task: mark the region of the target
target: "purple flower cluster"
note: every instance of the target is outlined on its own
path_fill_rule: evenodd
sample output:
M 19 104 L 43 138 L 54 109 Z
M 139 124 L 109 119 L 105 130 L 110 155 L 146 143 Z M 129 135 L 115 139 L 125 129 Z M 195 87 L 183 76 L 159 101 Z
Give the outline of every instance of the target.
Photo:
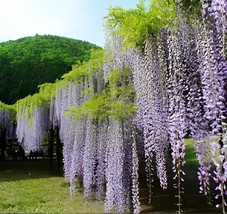
M 10 123 L 10 115 L 9 111 L 8 111 L 5 109 L 0 109 L 0 126 L 3 130 L 3 128 L 7 128 Z
M 139 192 L 139 176 L 138 172 L 139 168 L 139 162 L 137 146 L 136 135 L 136 131 L 133 130 L 132 133 L 132 139 L 133 137 L 132 146 L 132 199 L 133 213 L 138 214 L 136 213 L 140 213 L 140 209 Z
M 16 138 L 16 127 L 12 119 L 11 119 L 9 110 L 8 110 L 4 108 L 0 109 L 0 138 L 2 134 L 5 130 L 6 132 L 6 138 L 10 138 L 11 139 Z
M 77 122 L 74 127 L 74 131 L 75 135 L 73 140 L 72 138 L 72 143 L 73 147 L 72 151 L 70 150 L 68 154 L 72 156 L 72 160 L 69 164 L 69 167 L 68 167 L 70 175 L 70 188 L 71 195 L 74 195 L 75 191 L 76 182 L 76 178 L 80 180 L 82 180 L 83 176 L 83 165 L 84 167 L 83 161 L 85 144 L 86 130 L 86 124 L 87 124 L 86 120 L 82 119 L 78 121 Z
M 227 129 L 226 123 L 227 121 L 227 60 L 225 54 L 225 45 L 226 23 L 227 5 L 226 1 L 213 0 L 205 3 L 203 7 L 206 9 L 205 13 L 204 22 L 207 25 L 203 25 L 201 29 L 201 35 L 198 41 L 200 46 L 201 56 L 201 64 L 200 71 L 203 88 L 202 89 L 204 101 L 204 116 L 209 121 L 210 127 L 208 134 L 211 139 L 211 157 L 213 157 L 213 163 L 216 169 L 214 172 L 214 179 L 217 185 L 216 190 L 219 190 L 220 194 L 216 195 L 222 200 L 222 208 L 224 209 L 225 206 L 224 195 L 227 194 L 226 189 L 226 153 L 225 148 L 227 144 L 224 136 L 226 135 Z
M 217 199 L 219 199 L 220 197 L 222 204 L 222 213 L 225 213 L 225 208 L 227 204 L 225 198 L 225 197 L 227 194 L 227 185 L 226 187 L 227 181 L 227 167 L 226 150 L 226 146 L 221 148 L 220 144 L 215 143 L 217 142 L 212 142 L 212 146 L 211 150 L 213 157 L 212 159 L 216 169 L 214 172 L 215 176 L 214 177 L 214 181 L 215 181 L 217 185 L 215 189 L 218 193 L 215 197 Z
M 108 213 L 114 210 L 118 213 L 122 213 L 127 211 L 129 203 L 130 185 L 126 185 L 129 179 L 131 180 L 131 175 L 126 171 L 129 170 L 125 167 L 126 161 L 130 158 L 125 151 L 124 133 L 123 126 L 122 122 L 114 121 L 110 121 L 108 129 L 107 147 L 106 154 L 106 183 L 105 211 Z M 130 147 L 127 147 L 127 150 L 130 150 Z
M 161 185 L 163 189 L 167 188 L 166 161 L 165 159 L 168 148 L 168 140 L 167 117 L 167 106 L 165 92 L 163 89 L 164 82 L 164 78 L 163 73 L 159 72 L 159 68 L 158 51 L 154 43 L 147 47 L 147 51 L 146 55 L 138 54 L 136 58 L 136 62 L 133 74 L 134 80 L 134 85 L 136 92 L 136 96 L 137 114 L 134 119 L 135 124 L 143 131 L 144 141 L 145 155 L 148 163 L 152 162 L 153 156 L 156 159 L 157 175 L 160 181 L 160 185 Z
M 195 143 L 196 149 L 196 153 L 198 158 L 199 164 L 199 169 L 198 176 L 199 182 L 200 188 L 199 186 L 200 193 L 201 193 L 207 196 L 210 194 L 210 190 L 211 174 L 210 169 L 211 171 L 211 164 L 210 145 L 208 141 L 199 141 Z
M 227 15 L 226 10 L 227 6 L 227 2 L 224 0 L 213 0 L 211 1 L 207 0 L 203 0 L 202 3 L 202 11 L 204 16 L 211 16 L 215 18 L 216 20 L 220 18 L 223 18 Z
M 85 198 L 89 198 L 91 195 L 93 191 L 93 187 L 95 186 L 96 182 L 95 172 L 96 170 L 96 164 L 97 156 L 96 158 L 97 152 L 97 125 L 91 120 L 87 120 L 86 129 L 85 141 L 85 145 L 83 159 L 83 178 L 84 196 Z
M 17 114 L 18 114 L 17 125 L 16 133 L 18 138 L 18 140 L 23 146 L 25 150 L 30 151 L 35 151 L 40 149 L 43 138 L 48 128 L 49 116 L 49 111 L 47 107 L 35 107 L 34 109 L 29 116 L 29 117 L 24 115 L 26 115 L 26 103 L 25 106 L 20 109 Z
M 105 161 L 106 155 L 106 151 L 107 143 L 106 145 L 107 139 L 108 125 L 108 121 L 104 121 L 99 124 L 99 126 L 97 140 L 97 162 L 96 179 L 96 183 L 97 189 L 96 196 L 97 200 L 101 200 L 104 199 L 105 191 L 105 184 L 106 180 L 105 169 L 106 165 Z

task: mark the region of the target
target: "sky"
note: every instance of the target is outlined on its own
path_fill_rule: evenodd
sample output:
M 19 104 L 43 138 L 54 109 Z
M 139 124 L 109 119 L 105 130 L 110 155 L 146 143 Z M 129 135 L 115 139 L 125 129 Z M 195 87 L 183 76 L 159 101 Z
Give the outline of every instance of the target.
M 87 41 L 103 47 L 105 43 L 105 36 L 103 28 L 104 18 L 103 18 L 108 12 L 108 8 L 111 6 L 120 6 L 126 9 L 131 8 L 135 8 L 139 0 L 0 0 L 0 43 L 11 40 L 15 40 L 27 36 L 42 35 L 46 34 L 55 35 L 71 38 Z

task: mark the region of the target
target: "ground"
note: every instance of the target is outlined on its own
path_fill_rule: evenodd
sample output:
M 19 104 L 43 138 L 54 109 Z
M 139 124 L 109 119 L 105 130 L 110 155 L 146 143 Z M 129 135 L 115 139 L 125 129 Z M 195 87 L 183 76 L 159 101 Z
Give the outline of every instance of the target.
M 207 203 L 207 199 L 203 195 L 199 194 L 199 183 L 197 175 L 198 166 L 198 162 L 196 156 L 194 146 L 192 139 L 186 139 L 185 142 L 186 150 L 185 154 L 186 163 L 183 169 L 185 173 L 184 182 L 184 193 L 182 196 L 182 209 L 184 213 L 220 213 L 220 208 L 216 208 L 215 206 L 209 206 Z M 174 213 L 178 210 L 177 203 L 177 199 L 175 196 L 175 192 L 173 188 L 172 181 L 173 174 L 171 168 L 172 165 L 170 157 L 167 164 L 168 168 L 168 174 L 169 184 L 167 190 L 163 191 L 159 186 L 157 181 L 155 181 L 154 195 L 152 197 L 152 201 L 150 205 L 148 203 L 148 197 L 147 186 L 142 182 L 140 190 L 141 209 L 141 213 L 155 212 Z
M 87 202 L 83 200 L 83 189 L 78 186 L 75 197 L 70 197 L 69 190 L 69 182 L 65 181 L 62 172 L 57 172 L 55 167 L 50 168 L 49 160 L 39 160 L 17 160 L 0 161 L 0 213 L 83 213 L 104 213 L 104 202 L 90 201 Z M 198 193 L 198 181 L 197 174 L 198 164 L 195 156 L 195 152 L 191 141 L 186 141 L 186 164 L 184 170 L 186 174 L 184 183 L 185 191 L 182 198 L 182 209 L 184 213 L 220 213 L 220 208 L 211 207 L 207 205 L 206 198 Z M 148 189 L 145 181 L 146 178 L 144 170 L 140 171 L 140 175 L 145 176 L 140 181 L 140 191 L 141 213 L 176 213 L 177 209 L 175 194 L 172 185 L 171 159 L 168 160 L 168 170 L 169 184 L 168 189 L 164 191 L 159 188 L 158 181 L 155 180 L 151 205 L 148 204 Z
M 78 186 L 75 197 L 71 197 L 69 193 L 69 182 L 66 181 L 61 173 L 57 172 L 54 167 L 50 170 L 49 165 L 49 160 L 12 160 L 8 161 L 0 161 L 0 213 L 72 213 L 103 213 L 104 207 L 104 202 L 93 201 L 85 202 L 83 199 L 83 190 Z

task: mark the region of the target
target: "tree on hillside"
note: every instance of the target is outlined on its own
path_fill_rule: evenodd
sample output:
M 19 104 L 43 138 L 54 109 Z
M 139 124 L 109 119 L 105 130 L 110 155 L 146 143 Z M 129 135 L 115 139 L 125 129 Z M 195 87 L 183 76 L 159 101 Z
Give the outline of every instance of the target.
M 17 100 L 31 94 L 38 92 L 37 86 L 46 82 L 53 82 L 67 72 L 71 70 L 73 64 L 89 60 L 90 56 L 90 49 L 101 49 L 97 46 L 88 42 L 56 36 L 47 35 L 43 36 L 37 35 L 36 36 L 23 38 L 13 41 L 0 43 L 0 100 L 5 103 L 12 104 Z

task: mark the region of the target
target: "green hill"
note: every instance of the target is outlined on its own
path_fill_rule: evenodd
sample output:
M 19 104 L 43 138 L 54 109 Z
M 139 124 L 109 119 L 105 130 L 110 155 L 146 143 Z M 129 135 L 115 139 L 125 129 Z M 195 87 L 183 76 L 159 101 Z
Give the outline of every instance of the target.
M 27 37 L 12 41 L 0 43 L 0 101 L 9 104 L 13 104 L 18 100 L 30 94 L 33 94 L 37 92 L 37 86 L 46 82 L 53 82 L 67 72 L 71 70 L 71 66 L 79 61 L 87 61 L 90 57 L 90 49 L 97 49 L 101 48 L 88 42 L 56 36 L 46 35 L 43 36 L 37 35 L 33 37 Z

